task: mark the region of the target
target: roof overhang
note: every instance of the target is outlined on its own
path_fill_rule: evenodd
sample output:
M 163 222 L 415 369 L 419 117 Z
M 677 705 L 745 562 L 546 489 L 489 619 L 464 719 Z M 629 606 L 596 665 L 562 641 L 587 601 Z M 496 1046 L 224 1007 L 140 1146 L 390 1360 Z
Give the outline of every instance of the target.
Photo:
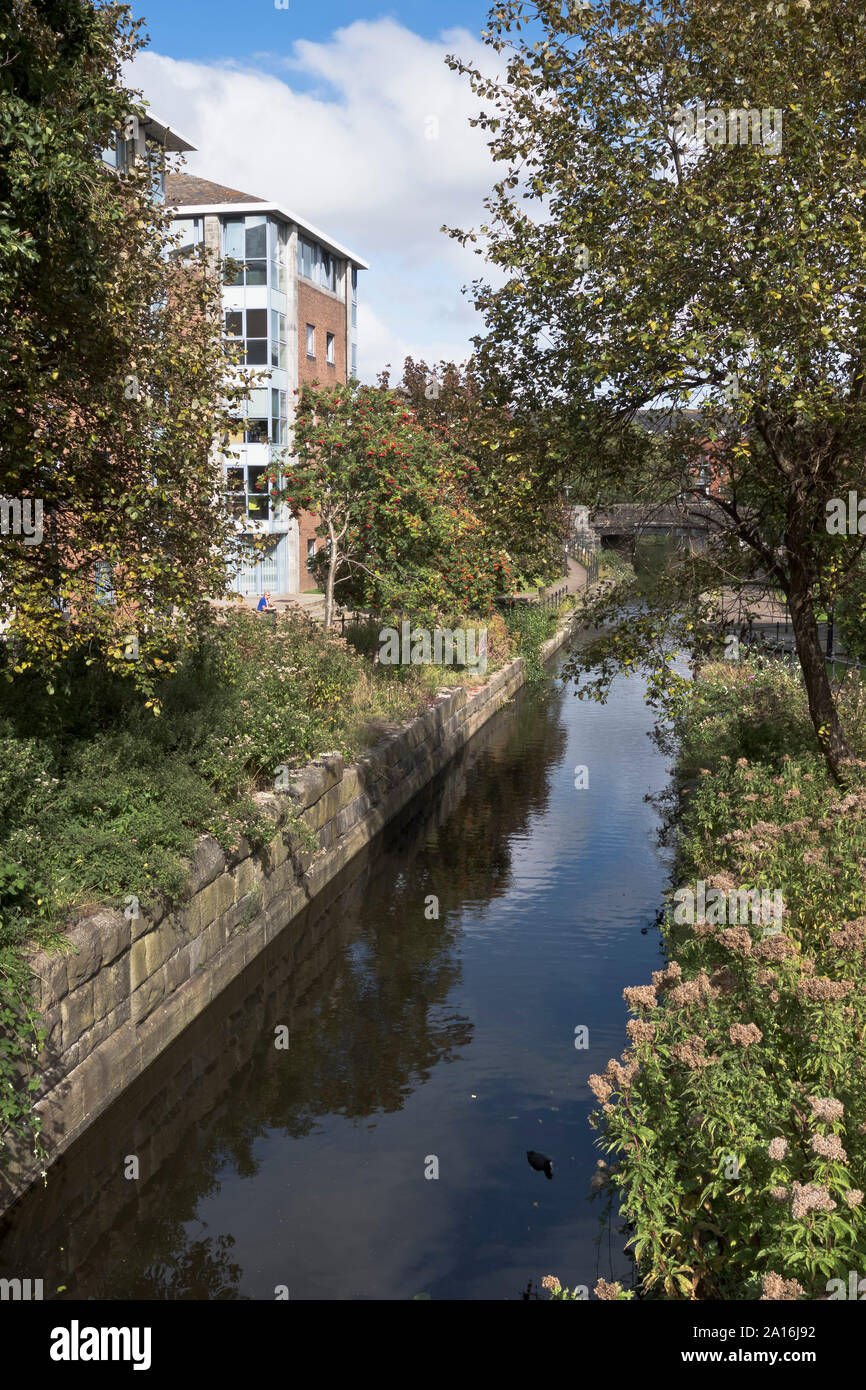
M 140 121 L 147 135 L 154 139 L 166 149 L 171 152 L 186 152 L 195 151 L 196 147 L 190 143 L 150 112 Z
M 327 249 L 360 269 L 370 269 L 369 264 L 350 250 L 296 214 L 278 205 L 264 202 L 249 203 L 197 204 L 166 204 L 179 216 L 228 215 L 269 214 L 278 216 L 288 223 L 297 225 L 302 232 L 307 233 Z

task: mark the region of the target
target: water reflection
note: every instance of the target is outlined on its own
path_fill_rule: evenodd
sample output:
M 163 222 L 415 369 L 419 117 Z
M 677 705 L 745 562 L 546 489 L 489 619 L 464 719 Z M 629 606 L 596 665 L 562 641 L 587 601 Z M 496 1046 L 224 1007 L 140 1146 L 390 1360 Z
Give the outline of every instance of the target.
M 594 1283 L 598 1209 L 586 1201 L 596 1154 L 585 1117 L 592 1104 L 585 1079 L 625 1045 L 622 986 L 645 978 L 658 946 L 639 932 L 656 907 L 664 876 L 644 795 L 664 784 L 664 762 L 645 736 L 649 721 L 637 682 L 622 681 L 606 708 L 580 704 L 555 684 L 523 695 L 475 738 L 462 757 L 247 970 L 53 1170 L 47 1188 L 34 1190 L 8 1214 L 0 1231 L 0 1274 L 44 1277 L 46 1295 L 68 1298 L 269 1299 L 284 1285 L 292 1298 L 520 1298 L 530 1282 L 551 1271 L 568 1283 Z M 528 1149 L 552 1156 L 556 1180 L 547 1182 L 526 1163 Z M 572 767 L 579 761 L 590 766 L 590 790 L 575 791 Z M 589 1027 L 589 1051 L 574 1049 L 575 1026 Z M 125 1158 L 139 1156 L 140 1179 L 124 1178 Z M 601 1270 L 608 1276 L 626 1268 L 620 1251 Z M 289 1029 L 288 1051 L 273 1045 L 279 1025 Z M 438 898 L 438 919 L 425 914 L 425 903 Z

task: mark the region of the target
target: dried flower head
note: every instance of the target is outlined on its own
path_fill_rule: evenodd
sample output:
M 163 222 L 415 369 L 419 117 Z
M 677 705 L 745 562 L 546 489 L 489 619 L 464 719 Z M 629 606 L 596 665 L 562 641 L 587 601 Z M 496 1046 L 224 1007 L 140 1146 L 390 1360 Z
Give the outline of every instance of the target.
M 782 1137 L 776 1137 L 770 1141 L 768 1148 L 769 1157 L 775 1161 L 780 1161 L 784 1159 L 788 1152 L 788 1145 L 787 1140 Z
M 591 1090 L 598 1100 L 603 1102 L 608 1100 L 614 1089 L 605 1081 L 603 1077 L 597 1074 L 591 1074 L 588 1080 L 588 1084 Z
M 831 1199 L 828 1187 L 817 1184 L 808 1184 L 802 1185 L 795 1181 L 793 1185 L 792 1196 L 792 1214 L 795 1219 L 802 1219 L 811 1211 L 832 1211 L 836 1209 L 836 1203 Z
M 626 1029 L 628 1035 L 634 1043 L 652 1043 L 656 1035 L 655 1027 L 650 1023 L 641 1019 L 631 1019 L 627 1022 Z
M 762 960 L 778 962 L 796 954 L 795 948 L 786 936 L 780 933 L 766 937 L 754 944 L 752 954 Z
M 760 1029 L 754 1024 L 735 1024 L 730 1027 L 729 1034 L 732 1042 L 747 1047 L 762 1041 L 763 1035 Z
M 811 1137 L 810 1146 L 812 1152 L 819 1156 L 842 1162 L 847 1162 L 847 1155 L 839 1136 L 834 1133 L 828 1136 L 816 1135 Z
M 615 1282 L 610 1283 L 601 1278 L 597 1282 L 594 1291 L 596 1297 L 602 1300 L 615 1301 L 622 1290 L 620 1284 Z
M 645 986 L 627 987 L 623 989 L 623 997 L 629 1008 L 635 1011 L 640 1008 L 653 1009 L 657 1007 L 657 1000 L 655 988 L 651 985 L 643 985 Z
M 824 977 L 816 977 L 800 981 L 798 991 L 802 999 L 812 1003 L 838 1001 L 847 997 L 854 985 L 854 981 L 834 981 Z
M 773 1271 L 763 1277 L 761 1301 L 795 1301 L 805 1294 L 805 1289 L 794 1279 L 785 1280 Z
M 652 972 L 652 980 L 653 988 L 657 990 L 662 990 L 673 986 L 682 978 L 682 969 L 678 962 L 672 961 L 664 970 Z
M 693 1003 L 702 1003 L 707 999 L 713 997 L 716 992 L 711 984 L 706 971 L 702 969 L 697 976 L 676 986 L 668 991 L 667 998 L 673 1007 L 680 1008 Z
M 719 933 L 718 940 L 725 948 L 737 954 L 748 955 L 752 954 L 752 939 L 749 930 L 742 926 L 727 927 Z
M 671 1054 L 674 1058 L 692 1070 L 701 1070 L 717 1058 L 705 1056 L 705 1040 L 698 1036 L 693 1036 L 671 1048 Z
M 807 1099 L 812 1111 L 812 1119 L 822 1123 L 833 1123 L 842 1118 L 844 1114 L 844 1107 L 841 1102 L 831 1097 L 822 1097 L 808 1096 Z
M 848 952 L 859 952 L 866 949 L 866 919 L 861 918 L 846 923 L 839 929 L 830 934 L 830 945 L 835 949 Z

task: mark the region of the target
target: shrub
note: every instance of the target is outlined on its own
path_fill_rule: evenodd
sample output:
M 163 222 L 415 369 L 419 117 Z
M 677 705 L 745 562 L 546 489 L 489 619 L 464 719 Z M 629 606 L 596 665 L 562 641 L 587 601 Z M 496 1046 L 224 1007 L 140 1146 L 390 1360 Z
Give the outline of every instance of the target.
M 866 1079 L 859 1062 L 866 1026 L 866 779 L 862 765 L 850 769 L 852 787 L 845 794 L 831 783 L 811 730 L 801 691 L 789 673 L 777 665 L 770 669 L 713 667 L 683 701 L 676 721 L 683 746 L 680 769 L 697 777 L 683 804 L 676 881 L 729 894 L 745 889 L 781 890 L 784 907 L 782 931 L 740 922 L 680 921 L 669 911 L 663 932 L 669 964 L 648 984 L 624 992 L 632 1011 L 630 1050 L 589 1082 L 602 1105 L 593 1122 L 604 1130 L 603 1148 L 621 1155 L 615 1176 L 645 1292 L 672 1298 L 819 1298 L 861 1264 L 866 1238 Z

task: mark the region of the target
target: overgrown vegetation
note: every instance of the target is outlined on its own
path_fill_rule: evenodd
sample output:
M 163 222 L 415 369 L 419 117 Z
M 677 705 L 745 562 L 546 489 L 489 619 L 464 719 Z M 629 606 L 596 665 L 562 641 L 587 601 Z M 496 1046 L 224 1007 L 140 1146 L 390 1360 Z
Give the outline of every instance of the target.
M 162 715 L 156 720 L 132 682 L 72 659 L 66 681 L 50 696 L 36 672 L 0 682 L 0 1135 L 30 1127 L 38 1151 L 38 1126 L 30 1109 L 26 1073 L 40 1044 L 40 1021 L 31 996 L 23 945 L 59 945 L 63 926 L 85 905 L 120 904 L 133 895 L 145 906 L 160 895 L 172 900 L 182 895 L 196 838 L 208 831 L 231 853 L 243 837 L 255 846 L 262 843 L 270 825 L 255 799 L 255 791 L 273 787 L 280 768 L 299 766 L 328 750 L 354 758 L 391 726 L 425 710 L 443 685 L 474 684 L 484 677 L 471 667 L 379 664 L 372 659 L 379 646 L 380 621 L 350 625 L 344 640 L 299 615 L 268 623 L 245 610 L 230 613 L 161 685 Z M 534 619 L 511 630 L 499 614 L 486 618 L 488 674 L 521 651 L 532 665 L 535 648 L 556 626 L 555 614 L 533 609 Z M 456 628 L 458 620 L 442 617 L 439 625 Z
M 506 623 L 513 642 L 515 654 L 521 656 L 525 663 L 527 681 L 532 682 L 542 678 L 541 652 L 544 643 L 550 639 L 557 630 L 560 620 L 557 611 L 532 604 L 515 604 L 514 608 L 506 610 Z M 569 596 L 558 612 L 562 613 L 570 611 L 576 604 L 575 596 Z
M 782 662 L 714 665 L 677 698 L 670 735 L 679 741 L 679 795 L 669 809 L 681 817 L 675 880 L 695 892 L 703 880 L 710 905 L 691 922 L 672 904 L 663 931 L 668 964 L 647 983 L 628 989 L 630 1049 L 589 1082 L 603 1106 L 593 1119 L 603 1129 L 602 1147 L 620 1159 L 611 1177 L 633 1230 L 632 1244 L 644 1294 L 664 1298 L 779 1299 L 847 1297 L 849 1272 L 861 1268 L 866 1236 L 866 1082 L 862 1062 L 866 1017 L 866 763 L 859 756 L 848 766 L 849 791 L 839 792 L 820 753 L 801 680 Z M 866 692 L 858 675 L 850 674 L 839 692 L 839 710 L 852 746 L 861 756 L 866 746 Z M 780 890 L 784 909 L 779 929 L 742 912 L 741 890 Z
M 325 634 L 307 618 L 285 618 L 270 626 L 248 612 L 232 613 L 161 687 L 163 714 L 156 721 L 129 684 L 84 670 L 52 699 L 36 678 L 0 684 L 0 947 L 14 943 L 42 923 L 59 922 L 70 909 L 91 902 L 120 902 L 131 893 L 146 901 L 157 892 L 177 896 L 186 878 L 186 860 L 198 835 L 208 831 L 230 852 L 243 836 L 253 841 L 265 830 L 252 793 L 273 784 L 279 766 L 298 766 L 327 750 L 353 757 L 379 735 L 383 728 L 418 711 L 443 682 L 442 667 L 376 666 L 339 637 Z M 507 655 L 503 628 L 491 656 Z M 449 666 L 448 684 L 466 678 Z

